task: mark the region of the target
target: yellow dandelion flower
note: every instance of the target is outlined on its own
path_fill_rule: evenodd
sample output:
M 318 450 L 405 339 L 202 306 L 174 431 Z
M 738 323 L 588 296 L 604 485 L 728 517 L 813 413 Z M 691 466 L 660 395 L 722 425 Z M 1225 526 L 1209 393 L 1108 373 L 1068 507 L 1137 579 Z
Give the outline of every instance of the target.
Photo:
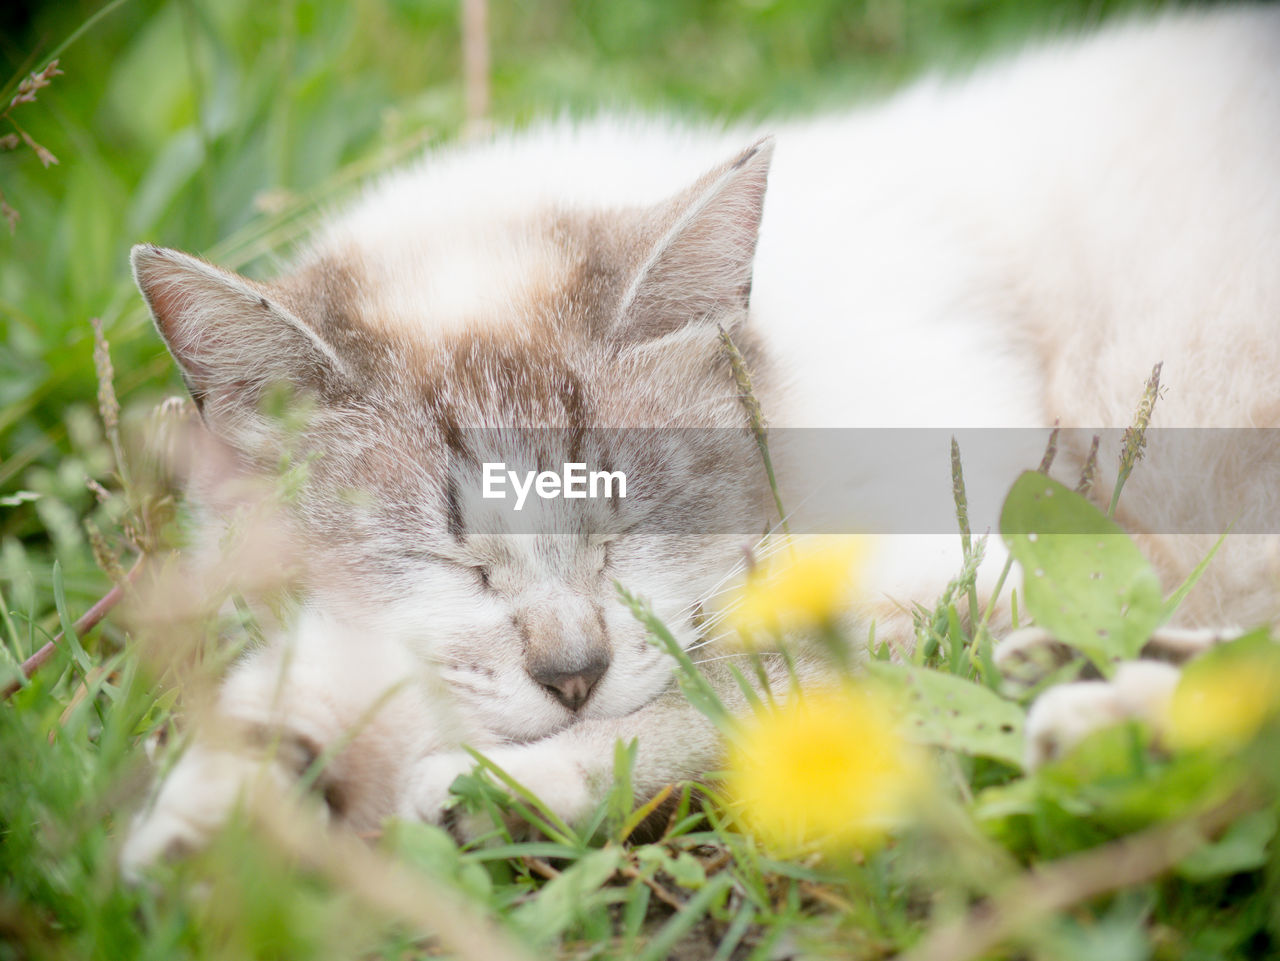
M 1169 708 L 1168 724 L 1169 740 L 1174 747 L 1195 749 L 1208 748 L 1231 750 L 1250 740 L 1280 707 L 1280 659 L 1274 651 L 1241 652 L 1243 656 L 1227 656 L 1187 669 L 1174 692 Z
M 742 806 L 746 823 L 771 847 L 782 852 L 813 845 L 862 848 L 871 845 L 908 817 L 926 779 L 923 757 L 899 733 L 896 712 L 883 692 L 850 686 L 842 690 L 803 695 L 745 721 L 730 753 L 727 787 L 732 798 Z
M 756 641 L 762 636 L 775 637 L 829 625 L 849 607 L 869 551 L 869 539 L 860 536 L 798 538 L 789 550 L 784 547 L 750 573 L 742 587 L 729 601 L 727 624 L 747 642 Z

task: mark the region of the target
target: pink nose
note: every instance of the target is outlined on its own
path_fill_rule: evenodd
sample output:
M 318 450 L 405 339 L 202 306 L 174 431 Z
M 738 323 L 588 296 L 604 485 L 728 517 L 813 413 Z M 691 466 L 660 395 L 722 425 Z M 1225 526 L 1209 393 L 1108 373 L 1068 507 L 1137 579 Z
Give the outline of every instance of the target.
M 565 671 L 535 670 L 530 672 L 530 676 L 545 688 L 561 703 L 572 711 L 578 711 L 588 699 L 597 682 L 607 670 L 609 663 L 608 658 L 597 658 L 575 670 Z

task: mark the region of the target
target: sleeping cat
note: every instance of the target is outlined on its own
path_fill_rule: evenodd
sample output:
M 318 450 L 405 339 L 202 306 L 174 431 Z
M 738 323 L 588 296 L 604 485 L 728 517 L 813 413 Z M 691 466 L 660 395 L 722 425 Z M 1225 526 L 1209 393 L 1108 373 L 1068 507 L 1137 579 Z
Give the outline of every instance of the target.
M 963 80 L 924 80 L 882 105 L 804 122 L 725 130 L 609 116 L 444 149 L 380 181 L 320 231 L 287 274 L 256 282 L 170 249 L 135 247 L 134 276 L 211 434 L 241 475 L 270 474 L 288 444 L 308 469 L 279 525 L 303 578 L 301 612 L 231 668 L 210 720 L 134 824 L 123 855 L 130 870 L 207 838 L 266 760 L 268 781 L 284 788 L 320 754 L 331 753 L 321 784 L 333 818 L 367 831 L 391 814 L 441 821 L 453 778 L 473 766 L 461 744 L 478 747 L 570 823 L 591 812 L 609 785 L 615 740 L 637 738 L 636 796 L 718 767 L 721 746 L 713 729 L 672 687 L 672 666 L 616 597 L 614 582 L 647 599 L 685 647 L 702 643 L 700 611 L 777 517 L 722 331 L 744 356 L 759 401 L 774 428 L 1124 426 L 1154 362 L 1164 361 L 1158 426 L 1277 426 L 1280 407 L 1280 9 L 1249 7 L 1177 14 L 1030 51 Z M 1214 538 L 1177 533 L 1245 521 L 1188 603 L 1189 622 L 1258 621 L 1275 615 L 1275 560 L 1264 512 L 1280 477 L 1280 451 L 1225 451 L 1208 431 L 1178 446 L 1178 461 L 1132 478 L 1119 513 L 1170 580 L 1190 569 Z M 925 445 L 903 472 L 919 489 L 877 480 L 875 463 L 820 478 L 785 439 L 816 435 L 775 429 L 779 483 L 795 525 L 823 531 L 829 504 L 951 504 L 947 452 Z M 959 538 L 939 527 L 879 537 L 859 604 L 897 644 L 909 643 L 909 601 L 931 601 L 959 565 Z M 571 464 L 627 476 L 627 496 L 507 500 L 485 497 L 489 463 L 517 472 Z M 1037 464 L 1045 434 L 1027 430 L 965 465 L 975 531 L 993 529 L 1000 496 L 1019 471 Z M 222 469 L 196 467 L 192 490 L 214 519 L 232 508 Z M 267 412 L 281 383 L 309 413 L 298 436 Z M 699 648 L 713 681 L 724 686 L 713 646 Z M 1066 478 L 1084 454 L 1065 445 Z

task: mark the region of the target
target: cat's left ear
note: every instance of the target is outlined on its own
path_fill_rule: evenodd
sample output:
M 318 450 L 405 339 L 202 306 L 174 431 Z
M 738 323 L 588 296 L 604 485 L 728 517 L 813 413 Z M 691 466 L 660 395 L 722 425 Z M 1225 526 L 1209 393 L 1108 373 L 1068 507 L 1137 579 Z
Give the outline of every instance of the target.
M 753 263 L 774 142 L 771 137 L 758 141 L 732 160 L 710 171 L 673 201 L 659 209 L 660 231 L 622 299 L 614 330 L 618 340 L 635 343 L 663 336 L 692 323 L 736 323 L 747 311 L 751 289 Z
M 139 244 L 132 253 L 135 280 L 149 307 L 158 330 L 171 351 L 207 427 L 244 454 L 276 449 L 279 441 L 274 420 L 263 407 L 272 389 L 281 388 L 331 402 L 348 392 L 353 379 L 347 364 L 318 328 L 289 309 L 270 288 L 180 251 Z

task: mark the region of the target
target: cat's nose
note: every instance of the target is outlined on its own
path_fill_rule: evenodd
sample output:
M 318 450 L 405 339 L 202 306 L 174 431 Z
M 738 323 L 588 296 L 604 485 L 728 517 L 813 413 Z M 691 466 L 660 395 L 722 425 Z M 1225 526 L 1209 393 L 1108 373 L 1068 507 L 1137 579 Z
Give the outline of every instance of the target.
M 576 712 L 585 704 L 596 684 L 606 671 L 609 665 L 608 656 L 597 656 L 588 662 L 572 669 L 559 671 L 542 668 L 531 670 L 530 676 L 550 692 L 558 701 L 571 710 Z

